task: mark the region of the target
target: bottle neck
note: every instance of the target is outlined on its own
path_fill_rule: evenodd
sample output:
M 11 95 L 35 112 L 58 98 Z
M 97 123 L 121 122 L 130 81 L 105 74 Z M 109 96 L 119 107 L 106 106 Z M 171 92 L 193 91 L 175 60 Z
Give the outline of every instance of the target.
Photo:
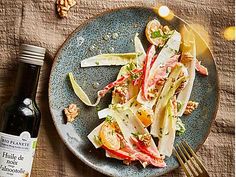
M 20 62 L 19 65 L 17 75 L 16 83 L 15 88 L 15 92 L 13 95 L 14 98 L 30 98 L 33 100 L 35 99 L 38 83 L 38 82 L 40 71 L 41 66 L 31 64 Z

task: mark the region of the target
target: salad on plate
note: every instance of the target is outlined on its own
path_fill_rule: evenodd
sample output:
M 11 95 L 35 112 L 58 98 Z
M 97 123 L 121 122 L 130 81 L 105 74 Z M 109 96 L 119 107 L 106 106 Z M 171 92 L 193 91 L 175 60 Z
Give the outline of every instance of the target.
M 145 51 L 137 33 L 134 37 L 134 45 L 135 51 L 132 53 L 116 53 L 102 54 L 85 59 L 81 63 L 81 67 L 95 67 L 104 66 L 121 65 L 121 67 L 116 80 L 110 83 L 97 93 L 98 97 L 96 102 L 92 103 L 86 94 L 76 81 L 72 73 L 68 73 L 74 92 L 86 106 L 97 106 L 101 99 L 110 91 L 112 91 L 112 100 L 107 108 L 98 111 L 98 118 L 104 120 L 87 136 L 95 148 L 100 148 L 104 149 L 106 156 L 110 158 L 121 160 L 128 165 L 134 161 L 139 161 L 144 168 L 148 165 L 159 167 L 166 167 L 165 156 L 171 156 L 174 143 L 175 137 L 184 133 L 185 127 L 181 120 L 182 114 L 189 114 L 198 107 L 198 102 L 190 101 L 190 97 L 195 77 L 196 71 L 205 76 L 208 75 L 207 68 L 201 65 L 196 56 L 196 46 L 193 32 L 185 27 L 181 35 L 177 30 L 172 30 L 167 26 L 162 26 L 158 20 L 155 19 L 146 24 L 145 35 L 151 46 Z

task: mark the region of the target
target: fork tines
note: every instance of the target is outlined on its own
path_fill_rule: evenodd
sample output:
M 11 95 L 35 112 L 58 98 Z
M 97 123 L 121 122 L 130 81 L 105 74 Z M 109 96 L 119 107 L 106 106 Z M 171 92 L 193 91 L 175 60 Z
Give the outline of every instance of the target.
M 207 177 L 209 176 L 204 166 L 198 158 L 198 157 L 189 145 L 184 141 L 185 142 L 181 142 L 178 146 L 177 144 L 175 149 L 174 147 L 174 152 L 177 158 L 185 172 L 188 177 L 192 177 L 190 176 L 196 177 L 194 176 L 203 177 Z

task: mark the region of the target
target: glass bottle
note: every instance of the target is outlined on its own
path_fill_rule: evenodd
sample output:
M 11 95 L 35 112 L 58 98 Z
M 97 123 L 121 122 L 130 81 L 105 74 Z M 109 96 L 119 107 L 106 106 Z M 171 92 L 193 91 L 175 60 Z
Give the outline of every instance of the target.
M 9 101 L 2 106 L 0 116 L 0 177 L 29 177 L 31 172 L 32 164 L 35 151 L 41 115 L 40 111 L 35 101 L 36 94 L 41 65 L 43 65 L 43 61 L 45 53 L 45 49 L 37 46 L 22 44 L 20 48 L 19 63 L 15 87 L 13 95 Z

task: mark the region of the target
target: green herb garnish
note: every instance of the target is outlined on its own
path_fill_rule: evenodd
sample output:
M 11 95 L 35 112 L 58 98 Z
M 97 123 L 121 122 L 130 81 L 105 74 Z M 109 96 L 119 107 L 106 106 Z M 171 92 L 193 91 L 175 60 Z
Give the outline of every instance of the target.
M 160 30 L 158 30 L 151 33 L 151 38 L 155 38 L 162 37 L 161 32 L 160 34 Z
M 132 80 L 136 80 L 139 76 L 136 74 L 132 74 L 131 77 Z
M 151 33 L 151 38 L 162 38 L 164 40 L 168 39 L 173 33 L 174 32 L 170 32 L 166 34 L 161 34 L 161 30 L 160 29 Z
M 96 109 L 97 112 L 101 110 L 100 106 L 98 105 L 97 104 Z
M 180 135 L 184 134 L 185 130 L 186 132 L 185 125 L 181 122 L 183 121 L 179 118 L 177 118 L 176 127 L 176 135 L 178 136 L 182 136 Z
M 170 34 L 164 34 L 160 37 L 163 37 L 161 38 L 165 40 L 168 39 L 170 36 Z
M 111 123 L 113 119 L 112 116 L 108 115 L 107 114 L 105 121 Z
M 134 102 L 135 101 L 131 102 L 130 107 L 132 107 L 134 103 Z
M 98 136 L 94 135 L 94 139 L 95 141 L 98 145 L 102 145 L 101 138 Z
M 142 134 L 138 132 L 136 133 L 131 133 L 133 136 L 137 138 L 138 137 Z
M 141 116 L 143 114 L 139 111 L 136 112 Z
M 136 68 L 135 64 L 131 62 L 132 63 L 130 63 L 126 66 L 126 70 L 130 72 Z
M 138 57 L 142 55 L 144 54 L 141 52 L 137 54 L 137 58 Z
M 182 102 L 177 101 L 177 111 L 179 112 L 181 109 L 183 105 Z
M 162 128 L 159 129 L 161 135 L 162 133 L 163 135 L 163 131 Z
M 124 143 L 121 142 L 120 147 L 121 149 L 125 147 Z

